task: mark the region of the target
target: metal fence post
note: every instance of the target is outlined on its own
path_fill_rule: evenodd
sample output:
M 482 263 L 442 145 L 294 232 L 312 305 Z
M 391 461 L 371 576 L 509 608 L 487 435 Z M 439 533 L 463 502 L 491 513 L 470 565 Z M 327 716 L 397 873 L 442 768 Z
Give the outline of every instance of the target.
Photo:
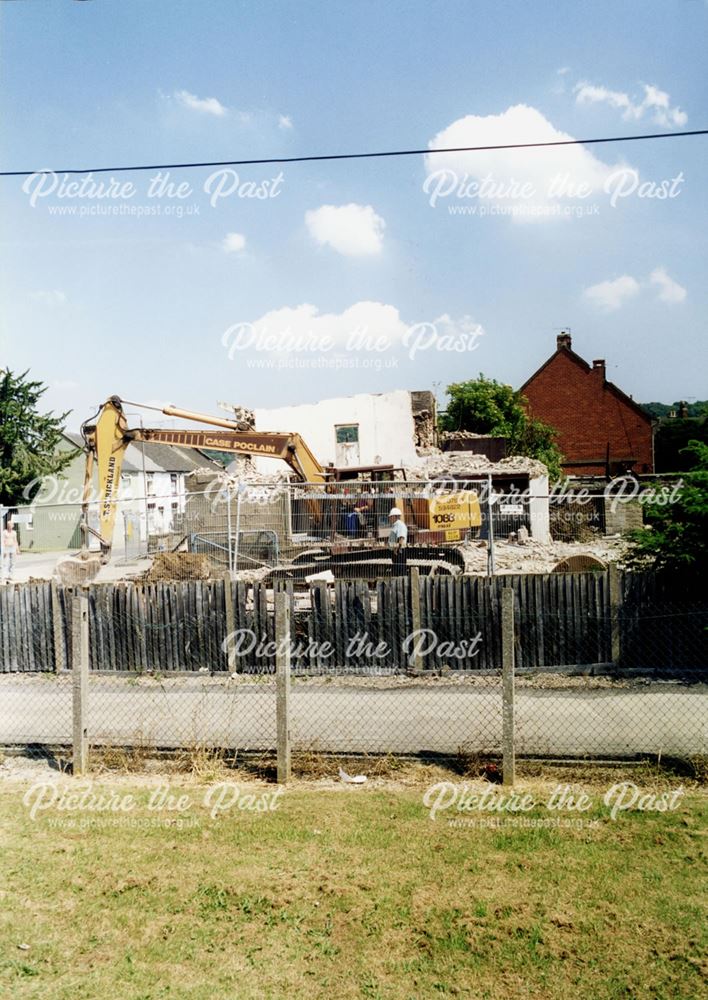
M 277 742 L 277 783 L 286 783 L 291 777 L 290 705 L 290 669 L 291 663 L 290 604 L 288 592 L 281 592 L 275 594 L 276 684 L 276 720 Z
M 88 596 L 85 591 L 73 596 L 72 632 L 73 711 L 73 775 L 78 776 L 83 775 L 88 767 L 88 742 L 87 723 L 89 656 L 89 635 Z
M 232 572 L 238 571 L 239 540 L 240 536 L 241 508 L 241 501 L 242 487 L 240 483 L 237 489 L 237 502 L 236 521 L 235 538 L 233 563 L 231 564 Z M 229 510 L 231 501 L 229 494 Z M 229 549 L 230 547 L 230 540 L 229 542 Z
M 515 781 L 515 708 L 514 703 L 515 685 L 514 662 L 514 592 L 512 587 L 503 587 L 502 592 L 502 736 L 503 758 L 503 785 L 513 785 Z
M 493 518 L 492 478 L 489 474 L 487 484 L 487 507 L 488 525 L 487 572 L 488 576 L 495 576 L 495 570 L 494 530 Z

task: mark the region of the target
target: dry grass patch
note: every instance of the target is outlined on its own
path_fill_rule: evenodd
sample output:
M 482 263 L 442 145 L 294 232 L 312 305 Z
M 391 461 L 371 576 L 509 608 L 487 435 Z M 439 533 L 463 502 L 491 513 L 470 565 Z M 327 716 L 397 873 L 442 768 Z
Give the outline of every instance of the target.
M 16 1000 L 148 1000 L 178 1000 L 317 998 L 404 1000 L 441 996 L 507 1000 L 512 996 L 557 1000 L 590 995 L 596 1000 L 693 998 L 701 994 L 704 972 L 702 888 L 705 800 L 697 788 L 689 789 L 675 813 L 628 813 L 613 823 L 601 802 L 603 786 L 588 786 L 596 802 L 580 829 L 515 828 L 465 829 L 450 827 L 443 816 L 432 822 L 421 801 L 426 782 L 442 779 L 434 766 L 395 786 L 386 775 L 363 787 L 313 788 L 299 783 L 281 796 L 276 810 L 257 813 L 233 809 L 212 820 L 202 798 L 209 787 L 192 775 L 215 765 L 209 757 L 172 788 L 193 798 L 188 823 L 172 818 L 150 825 L 149 788 L 122 778 L 117 788 L 134 793 L 139 827 L 110 824 L 81 828 L 52 823 L 63 815 L 49 809 L 32 822 L 22 801 L 23 787 L 6 785 L 0 793 L 0 928 L 0 993 Z M 541 801 L 555 783 L 536 779 L 521 784 Z M 274 789 L 237 776 L 242 793 L 260 795 Z

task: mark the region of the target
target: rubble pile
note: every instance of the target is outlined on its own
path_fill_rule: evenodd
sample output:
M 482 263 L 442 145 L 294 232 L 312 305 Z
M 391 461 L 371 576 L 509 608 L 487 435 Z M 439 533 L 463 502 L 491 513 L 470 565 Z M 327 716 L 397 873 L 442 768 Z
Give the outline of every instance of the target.
M 234 579 L 246 583 L 254 584 L 259 582 L 268 576 L 272 571 L 272 566 L 264 566 L 239 570 L 234 573 Z
M 54 569 L 53 577 L 58 584 L 69 586 L 80 586 L 89 584 L 96 578 L 101 568 L 100 556 L 96 553 L 83 552 L 76 556 L 69 556 L 58 561 Z
M 213 469 L 203 468 L 195 470 L 186 476 L 186 488 L 188 493 L 198 493 L 207 492 L 212 493 L 220 488 L 236 491 L 240 483 L 252 485 L 273 485 L 288 482 L 290 475 L 290 469 L 283 464 L 272 473 L 261 473 L 254 468 L 250 457 L 238 457 L 222 472 L 217 472 Z
M 595 562 L 605 564 L 618 561 L 626 552 L 626 543 L 616 538 L 604 538 L 592 544 L 581 545 L 559 542 L 543 543 L 529 537 L 522 546 L 513 542 L 495 540 L 494 548 L 496 573 L 552 573 L 563 560 L 574 560 L 581 555 L 587 558 L 588 563 Z M 485 575 L 487 571 L 487 543 L 474 541 L 463 544 L 462 549 L 465 560 L 465 573 Z
M 547 476 L 546 466 L 538 460 L 522 456 L 512 456 L 493 463 L 484 455 L 463 451 L 442 452 L 436 449 L 429 454 L 414 468 L 406 470 L 410 481 L 421 481 L 445 477 L 473 475 L 503 475 L 524 474 L 532 477 Z
M 440 436 L 440 440 L 443 442 L 450 440 L 468 440 L 484 438 L 487 439 L 491 436 L 488 434 L 481 434 L 466 430 L 459 430 L 457 431 L 443 431 Z

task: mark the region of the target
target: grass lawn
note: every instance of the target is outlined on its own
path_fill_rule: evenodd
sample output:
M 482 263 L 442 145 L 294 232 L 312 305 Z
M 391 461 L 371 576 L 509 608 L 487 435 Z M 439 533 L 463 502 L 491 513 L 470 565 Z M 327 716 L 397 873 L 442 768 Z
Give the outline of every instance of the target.
M 213 1000 L 360 998 L 403 1000 L 442 996 L 484 998 L 698 998 L 704 989 L 703 932 L 705 797 L 694 785 L 673 813 L 624 813 L 613 822 L 601 798 L 608 784 L 584 787 L 595 803 L 580 828 L 473 828 L 449 826 L 447 813 L 432 821 L 421 800 L 427 784 L 381 782 L 362 787 L 297 784 L 282 795 L 275 810 L 255 813 L 231 808 L 213 821 L 203 804 L 204 786 L 185 779 L 171 791 L 190 795 L 191 807 L 180 822 L 155 815 L 146 808 L 153 786 L 130 779 L 104 779 L 101 791 L 135 796 L 130 828 L 102 815 L 105 826 L 61 826 L 71 815 L 51 808 L 32 819 L 22 799 L 27 786 L 5 782 L 0 791 L 0 996 L 16 1000 L 157 1000 L 162 997 Z M 521 783 L 521 790 L 544 802 L 556 780 Z M 254 784 L 248 790 L 259 794 L 274 787 Z M 544 807 L 525 815 L 549 818 Z

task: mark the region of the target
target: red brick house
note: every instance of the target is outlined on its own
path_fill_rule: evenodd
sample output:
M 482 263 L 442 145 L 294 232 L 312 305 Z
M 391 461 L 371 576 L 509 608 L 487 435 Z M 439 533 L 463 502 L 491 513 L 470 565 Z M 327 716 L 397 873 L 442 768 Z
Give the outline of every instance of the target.
M 638 404 L 606 378 L 605 360 L 594 360 L 591 366 L 573 351 L 570 333 L 562 333 L 557 338 L 557 351 L 521 386 L 521 392 L 528 399 L 530 413 L 559 431 L 557 442 L 564 456 L 564 472 L 568 475 L 617 475 L 630 471 L 640 474 L 654 472 L 652 419 Z

